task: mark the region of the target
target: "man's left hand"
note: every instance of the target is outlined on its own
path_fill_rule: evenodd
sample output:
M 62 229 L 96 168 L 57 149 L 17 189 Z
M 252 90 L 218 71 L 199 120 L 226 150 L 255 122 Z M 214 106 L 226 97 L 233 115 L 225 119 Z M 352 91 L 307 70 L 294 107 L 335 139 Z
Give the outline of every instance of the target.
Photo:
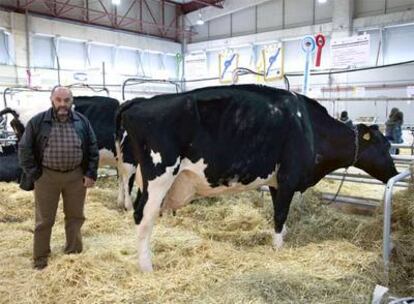
M 91 177 L 84 176 L 83 181 L 84 187 L 89 188 L 93 187 L 95 183 L 94 179 L 90 178 Z

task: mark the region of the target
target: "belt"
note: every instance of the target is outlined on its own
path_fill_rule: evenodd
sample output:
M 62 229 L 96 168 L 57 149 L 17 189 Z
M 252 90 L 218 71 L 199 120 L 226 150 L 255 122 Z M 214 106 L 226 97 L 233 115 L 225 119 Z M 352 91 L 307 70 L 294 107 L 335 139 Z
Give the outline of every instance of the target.
M 71 172 L 79 168 L 81 167 L 79 166 L 78 166 L 72 169 L 64 170 L 60 170 L 54 169 L 47 167 L 44 166 L 43 168 L 44 168 L 51 171 L 62 173 L 66 173 Z

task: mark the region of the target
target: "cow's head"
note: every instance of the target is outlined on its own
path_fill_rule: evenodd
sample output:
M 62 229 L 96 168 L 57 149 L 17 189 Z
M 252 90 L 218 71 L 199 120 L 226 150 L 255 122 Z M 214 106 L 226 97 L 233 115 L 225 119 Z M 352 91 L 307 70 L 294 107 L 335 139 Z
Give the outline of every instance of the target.
M 15 110 L 11 108 L 5 108 L 4 110 L 0 111 L 0 116 L 6 115 L 7 114 L 11 114 L 13 117 L 14 118 L 10 121 L 10 125 L 15 133 L 18 140 L 19 141 L 23 134 L 25 130 L 25 128 L 19 117 L 19 113 Z
M 377 125 L 369 126 L 362 124 L 357 125 L 359 136 L 359 152 L 358 159 L 355 166 L 363 170 L 375 178 L 385 183 L 392 177 L 398 174 L 393 161 L 389 153 L 390 145 L 387 140 L 379 130 Z

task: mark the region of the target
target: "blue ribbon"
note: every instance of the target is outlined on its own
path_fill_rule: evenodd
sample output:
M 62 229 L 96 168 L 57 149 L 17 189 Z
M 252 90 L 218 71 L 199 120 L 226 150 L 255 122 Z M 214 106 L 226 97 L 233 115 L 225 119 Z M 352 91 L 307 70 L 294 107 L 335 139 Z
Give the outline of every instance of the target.
M 311 55 L 316 49 L 316 42 L 313 36 L 306 36 L 302 39 L 301 43 L 301 47 L 302 51 L 306 54 L 306 59 L 304 73 L 304 80 L 303 85 L 302 94 L 307 95 L 308 91 L 309 83 L 310 67 Z

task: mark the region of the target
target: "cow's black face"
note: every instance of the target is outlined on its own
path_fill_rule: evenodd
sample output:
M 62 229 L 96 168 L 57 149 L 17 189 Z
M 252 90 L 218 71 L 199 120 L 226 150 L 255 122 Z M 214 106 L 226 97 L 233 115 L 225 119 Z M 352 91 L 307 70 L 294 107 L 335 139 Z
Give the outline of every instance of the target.
M 392 177 L 398 174 L 393 161 L 389 153 L 390 145 L 386 138 L 385 138 L 376 125 L 368 127 L 362 124 L 358 126 L 359 134 L 360 153 L 356 165 L 356 167 L 360 168 L 365 171 L 373 177 L 385 183 Z

